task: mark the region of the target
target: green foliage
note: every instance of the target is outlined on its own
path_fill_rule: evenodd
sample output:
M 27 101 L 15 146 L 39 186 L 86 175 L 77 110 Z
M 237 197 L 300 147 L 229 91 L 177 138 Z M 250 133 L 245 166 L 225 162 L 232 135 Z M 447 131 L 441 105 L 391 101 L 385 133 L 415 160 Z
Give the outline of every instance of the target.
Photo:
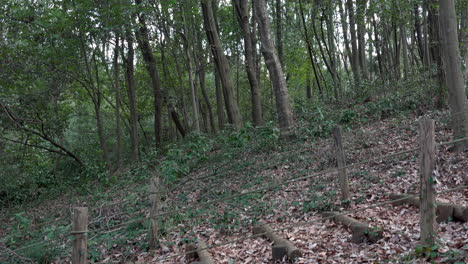
M 415 253 L 417 257 L 423 257 L 428 260 L 432 260 L 437 258 L 439 255 L 439 251 L 438 253 L 439 246 L 435 245 L 431 245 L 433 246 L 417 246 L 415 250 Z
M 202 134 L 191 134 L 179 144 L 173 144 L 169 146 L 164 158 L 160 165 L 160 169 L 161 177 L 169 183 L 171 183 L 183 176 L 188 174 L 193 166 L 207 159 L 207 155 L 213 149 L 213 140 L 206 135 Z
M 58 247 L 50 246 L 46 244 L 45 245 L 41 245 L 33 247 L 28 249 L 23 252 L 24 256 L 25 256 L 30 259 L 37 263 L 42 264 L 47 264 L 53 262 L 53 260 L 59 256 L 61 251 Z

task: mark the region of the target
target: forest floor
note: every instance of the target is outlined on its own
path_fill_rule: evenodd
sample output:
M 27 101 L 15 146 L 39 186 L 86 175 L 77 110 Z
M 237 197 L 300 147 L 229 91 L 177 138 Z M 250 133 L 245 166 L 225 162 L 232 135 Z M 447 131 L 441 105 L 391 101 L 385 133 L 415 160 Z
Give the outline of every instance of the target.
M 53 201 L 46 201 L 18 216 L 10 213 L 0 218 L 0 238 L 20 229 L 25 224 L 32 230 L 47 227 L 53 232 L 57 230 L 69 230 L 72 205 L 85 204 L 91 206 L 90 230 L 106 230 L 89 236 L 90 257 L 101 263 L 189 263 L 184 254 L 186 244 L 202 238 L 211 246 L 231 241 L 237 242 L 209 249 L 216 263 L 272 263 L 271 243 L 262 237 L 251 238 L 253 225 L 260 220 L 267 222 L 273 229 L 309 223 L 277 232 L 295 244 L 304 254 L 294 263 L 424 263 L 428 262 L 420 255 L 431 254 L 435 263 L 463 263 L 468 261 L 468 223 L 449 221 L 438 226 L 437 247 L 428 252 L 420 252 L 415 249 L 419 240 L 419 209 L 407 205 L 399 206 L 386 205 L 376 206 L 378 202 L 388 201 L 391 194 L 417 193 L 419 188 L 419 176 L 418 151 L 383 159 L 378 157 L 418 147 L 418 115 L 413 113 L 409 116 L 392 117 L 344 131 L 343 138 L 347 164 L 368 162 L 346 170 L 349 176 L 352 199 L 345 207 L 341 201 L 336 171 L 318 175 L 318 173 L 336 168 L 332 139 L 297 140 L 272 146 L 261 150 L 242 151 L 234 155 L 224 156 L 221 150 L 214 149 L 207 160 L 202 162 L 177 184 L 163 193 L 162 211 L 179 211 L 160 217 L 161 247 L 153 251 L 147 251 L 147 222 L 138 221 L 124 226 L 117 225 L 149 214 L 149 202 L 145 194 L 148 184 L 135 184 L 119 190 L 112 189 L 97 197 L 91 196 L 76 198 L 67 195 Z M 468 184 L 468 158 L 466 153 L 457 154 L 449 151 L 450 145 L 437 146 L 436 192 Z M 351 242 L 351 232 L 346 228 L 328 220 L 323 222 L 321 212 L 351 210 L 351 217 L 383 229 L 383 238 L 373 244 L 367 243 L 356 244 Z M 447 113 L 434 112 L 427 115 L 436 120 L 436 143 L 452 141 L 452 133 L 447 124 Z M 436 200 L 468 207 L 468 189 L 439 194 Z M 65 237 L 55 245 L 60 250 L 70 252 L 70 238 Z M 69 253 L 57 258 L 51 258 L 51 263 L 68 263 Z M 249 191 L 275 184 L 279 186 L 256 192 Z M 205 206 L 194 206 L 215 199 L 221 200 Z M 43 222 L 51 217 L 55 219 L 52 225 Z M 26 224 L 17 220 L 22 217 L 29 220 Z M 300 181 L 290 181 L 301 177 L 308 178 Z M 17 257 L 24 256 L 19 251 Z M 30 257 L 24 257 L 26 263 Z

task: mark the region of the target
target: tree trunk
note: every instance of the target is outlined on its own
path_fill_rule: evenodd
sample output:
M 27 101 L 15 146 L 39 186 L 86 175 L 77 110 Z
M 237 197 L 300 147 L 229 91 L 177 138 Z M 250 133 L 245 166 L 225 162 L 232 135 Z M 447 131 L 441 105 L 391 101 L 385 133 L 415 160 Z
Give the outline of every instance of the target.
M 346 15 L 343 8 L 343 3 L 340 1 L 338 4 L 339 10 L 343 33 L 344 42 L 346 57 L 348 58 L 350 65 L 354 62 L 352 62 L 351 53 L 350 42 L 348 36 L 348 24 L 346 19 Z M 346 65 L 346 60 L 344 60 L 344 64 Z
M 81 50 L 85 66 L 89 88 L 86 84 L 84 88 L 87 90 L 88 95 L 91 97 L 96 117 L 96 124 L 98 135 L 99 141 L 106 166 L 107 170 L 111 170 L 111 162 L 104 129 L 101 111 L 101 106 L 102 94 L 100 90 L 99 81 L 99 75 L 98 68 L 95 56 L 96 52 L 92 54 L 91 58 L 88 58 L 87 47 L 85 41 L 83 37 L 80 32 L 80 38 Z M 93 66 L 94 70 L 91 69 Z
M 408 46 L 406 32 L 406 27 L 404 23 L 401 23 L 400 26 L 400 41 L 402 49 L 403 64 L 404 70 L 404 79 L 408 79 L 409 71 L 410 71 L 409 67 L 408 56 Z
M 139 148 L 138 125 L 138 119 L 136 99 L 136 87 L 134 73 L 134 58 L 133 37 L 131 32 L 128 29 L 126 33 L 126 38 L 128 46 L 126 62 L 125 64 L 126 68 L 126 72 L 127 90 L 129 102 L 130 114 L 130 134 L 132 153 L 132 161 L 139 161 Z
M 303 8 L 302 4 L 302 0 L 299 0 L 299 12 L 301 17 L 303 29 L 304 31 L 304 38 L 307 45 L 307 49 L 312 68 L 317 86 L 318 89 L 321 96 L 322 96 L 322 88 L 320 83 L 318 71 L 321 69 L 317 69 L 313 52 L 313 49 L 311 41 L 309 37 L 308 30 L 306 24 L 306 22 Z
M 209 126 L 211 130 L 211 131 L 214 135 L 216 132 L 216 128 L 214 123 L 214 119 L 211 102 L 210 102 L 206 89 L 206 83 L 205 79 L 206 75 L 205 66 L 199 64 L 200 69 L 198 70 L 200 87 L 207 109 L 209 121 Z
M 243 33 L 245 50 L 246 70 L 251 90 L 252 113 L 252 117 L 254 126 L 259 126 L 263 125 L 262 110 L 261 99 L 260 97 L 258 81 L 256 73 L 255 56 L 255 52 L 253 44 L 254 43 L 253 38 L 255 38 L 251 31 L 249 23 L 249 19 L 248 0 L 233 0 L 236 10 L 238 21 L 241 27 Z
M 282 13 L 281 0 L 275 0 L 275 5 L 276 25 L 276 44 L 278 52 L 278 55 L 281 65 L 284 66 L 283 50 L 282 35 Z
M 140 13 L 138 16 L 139 20 L 139 28 L 136 34 L 137 39 L 139 48 L 142 53 L 143 59 L 145 62 L 147 71 L 150 76 L 152 84 L 154 101 L 154 125 L 155 141 L 157 146 L 161 146 L 162 124 L 162 104 L 163 102 L 162 97 L 161 84 L 155 58 L 154 57 L 152 49 L 149 42 L 148 28 L 147 27 L 144 14 Z M 140 5 L 142 0 L 135 0 L 136 4 Z
M 431 64 L 431 61 L 429 47 L 429 26 L 427 13 L 428 5 L 427 1 L 425 1 L 424 0 L 422 12 L 424 21 L 423 26 L 423 38 L 424 36 L 423 44 L 423 48 L 424 58 L 423 62 L 425 67 L 428 72 Z
M 230 121 L 236 129 L 240 129 L 242 125 L 241 115 L 237 104 L 234 97 L 234 93 L 233 84 L 230 66 L 222 47 L 215 21 L 213 10 L 212 0 L 201 0 L 201 4 L 204 22 L 204 25 L 207 36 L 215 62 L 215 64 L 218 69 L 219 75 L 224 89 L 228 115 L 230 117 Z
M 346 5 L 348 12 L 349 22 L 351 37 L 351 48 L 352 50 L 350 55 L 351 57 L 351 65 L 353 73 L 356 88 L 358 88 L 360 84 L 360 78 L 361 76 L 359 64 L 359 58 L 358 54 L 357 39 L 355 25 L 355 18 L 353 2 L 352 0 L 348 0 L 346 1 Z
M 431 72 L 431 76 L 435 77 L 434 79 L 438 86 L 437 91 L 437 98 L 436 104 L 439 109 L 442 109 L 445 105 L 446 96 L 445 77 L 445 73 L 443 69 L 440 47 L 440 43 L 439 20 L 439 12 L 437 2 L 437 0 L 427 0 L 428 10 L 429 37 L 429 47 L 430 53 L 432 60 L 432 64 L 435 64 L 436 72 Z
M 120 168 L 122 161 L 122 140 L 121 123 L 120 112 L 121 104 L 120 69 L 118 59 L 120 40 L 120 34 L 116 30 L 115 43 L 113 63 L 113 76 L 114 80 L 115 98 L 115 107 L 116 129 L 116 133 L 117 139 L 116 150 L 117 154 L 116 169 Z
M 369 79 L 368 66 L 367 68 L 366 54 L 365 52 L 366 48 L 365 33 L 366 29 L 365 22 L 365 15 L 367 0 L 357 0 L 357 9 L 358 33 L 357 31 L 358 39 L 358 51 L 359 63 L 363 78 L 365 79 Z
M 327 9 L 327 16 L 326 20 L 327 26 L 327 36 L 329 49 L 330 65 L 332 71 L 332 75 L 334 86 L 335 99 L 339 100 L 338 99 L 341 88 L 340 79 L 338 73 L 338 68 L 337 64 L 338 60 L 336 55 L 335 32 L 334 25 L 334 21 L 333 17 L 335 5 L 333 0 L 330 0 Z
M 224 105 L 223 95 L 223 91 L 218 71 L 215 66 L 215 77 L 216 97 L 217 115 L 219 131 L 224 129 L 225 121 L 225 117 L 223 105 Z
M 440 10 L 440 21 L 442 52 L 443 64 L 445 67 L 446 77 L 446 81 L 449 93 L 449 105 L 452 116 L 452 122 L 454 133 L 454 138 L 457 139 L 468 137 L 468 109 L 465 91 L 464 90 L 464 82 L 461 70 L 461 66 L 460 55 L 457 31 L 457 24 L 454 0 L 439 0 Z M 456 143 L 456 149 L 461 150 L 468 145 L 468 141 L 467 140 Z
M 269 71 L 272 84 L 275 95 L 281 136 L 284 137 L 288 137 L 292 135 L 292 130 L 294 123 L 292 113 L 289 102 L 289 97 L 285 77 L 272 39 L 271 28 L 267 9 L 266 0 L 256 0 L 253 4 L 259 27 L 259 32 L 262 45 L 262 51 L 265 61 L 265 63 Z

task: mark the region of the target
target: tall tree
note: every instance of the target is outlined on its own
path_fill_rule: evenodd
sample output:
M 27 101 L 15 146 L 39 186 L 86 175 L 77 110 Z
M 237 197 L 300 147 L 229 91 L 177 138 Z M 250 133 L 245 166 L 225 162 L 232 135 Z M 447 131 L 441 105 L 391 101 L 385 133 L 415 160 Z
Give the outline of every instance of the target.
M 445 68 L 447 85 L 449 93 L 449 105 L 452 116 L 452 124 L 454 132 L 454 138 L 457 139 L 468 137 L 468 108 L 465 91 L 464 90 L 464 82 L 461 70 L 461 64 L 458 37 L 457 20 L 454 0 L 439 0 L 440 10 L 440 23 L 442 51 L 443 64 Z M 467 140 L 456 143 L 456 149 L 461 150 L 467 146 L 468 146 L 468 140 Z
M 361 78 L 361 74 L 359 64 L 359 59 L 358 48 L 356 28 L 354 7 L 353 0 L 347 0 L 346 3 L 347 10 L 349 19 L 349 25 L 351 37 L 351 55 L 350 53 L 351 61 L 351 65 L 355 82 L 356 88 L 359 87 Z
M 201 5 L 204 22 L 204 26 L 214 59 L 224 91 L 226 105 L 229 121 L 233 124 L 236 129 L 240 129 L 242 125 L 242 120 L 238 105 L 234 97 L 234 92 L 231 69 L 227 58 L 222 47 L 217 28 L 213 11 L 213 0 L 201 0 Z
M 260 126 L 263 124 L 262 109 L 260 94 L 259 89 L 258 81 L 256 73 L 255 56 L 254 36 L 250 28 L 249 17 L 248 0 L 233 0 L 235 7 L 238 20 L 241 27 L 244 39 L 244 49 L 246 65 L 246 70 L 251 90 L 252 116 L 253 122 L 255 126 Z
M 135 161 L 139 161 L 139 146 L 138 123 L 138 119 L 136 95 L 136 87 L 134 71 L 134 45 L 133 34 L 128 28 L 126 31 L 127 51 L 127 55 L 124 59 L 125 69 L 126 67 L 126 73 L 127 91 L 129 103 L 130 113 L 130 133 L 132 160 Z
M 122 142 L 121 119 L 121 98 L 120 75 L 120 67 L 119 60 L 120 38 L 120 34 L 118 30 L 115 30 L 115 44 L 113 62 L 113 76 L 114 80 L 115 98 L 115 107 L 116 129 L 117 143 L 116 146 L 117 158 L 116 165 L 117 169 L 120 168 L 122 161 Z
M 144 59 L 147 71 L 150 76 L 153 90 L 154 104 L 154 130 L 156 146 L 161 144 L 162 126 L 162 105 L 163 101 L 162 98 L 161 83 L 158 71 L 155 57 L 154 57 L 152 48 L 149 41 L 149 37 L 148 28 L 146 24 L 146 20 L 145 15 L 142 11 L 138 14 L 139 28 L 136 34 L 138 45 Z M 142 0 L 135 0 L 136 4 L 141 7 Z
M 260 38 L 262 46 L 262 51 L 270 76 L 272 82 L 273 90 L 275 94 L 276 104 L 278 115 L 280 131 L 282 138 L 292 136 L 293 131 L 292 131 L 294 123 L 291 109 L 289 101 L 288 89 L 287 88 L 286 81 L 276 49 L 272 38 L 271 27 L 268 15 L 266 0 L 254 0 L 253 5 L 257 19 L 259 30 Z
M 283 44 L 283 40 L 282 23 L 283 25 L 282 18 L 282 9 L 281 0 L 275 0 L 275 4 L 276 32 L 276 44 L 278 52 L 278 55 L 281 65 L 284 66 Z
M 357 29 L 358 47 L 358 51 L 359 63 L 361 71 L 362 77 L 365 79 L 369 79 L 369 76 L 366 57 L 366 47 L 365 32 L 366 34 L 365 16 L 367 0 L 357 0 Z

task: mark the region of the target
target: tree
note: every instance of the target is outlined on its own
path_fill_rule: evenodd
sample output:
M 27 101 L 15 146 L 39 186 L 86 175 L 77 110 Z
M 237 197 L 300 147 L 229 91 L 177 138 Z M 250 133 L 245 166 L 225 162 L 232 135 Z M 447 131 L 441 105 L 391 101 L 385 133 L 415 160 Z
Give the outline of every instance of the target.
M 139 161 L 139 146 L 138 123 L 137 103 L 136 98 L 136 88 L 134 72 L 134 49 L 133 34 L 128 28 L 126 31 L 127 51 L 127 57 L 124 57 L 124 61 L 126 72 L 127 91 L 130 109 L 130 134 L 132 154 L 132 161 Z
M 235 7 L 238 20 L 241 27 L 244 39 L 244 49 L 246 65 L 246 70 L 251 90 L 252 116 L 253 122 L 255 126 L 260 126 L 263 124 L 262 109 L 261 100 L 259 91 L 257 75 L 256 76 L 255 54 L 255 47 L 253 38 L 255 38 L 251 31 L 249 23 L 249 19 L 248 0 L 233 0 Z
M 440 10 L 439 20 L 440 18 L 441 40 L 443 64 L 445 68 L 446 77 L 446 81 L 448 89 L 448 98 L 452 121 L 452 125 L 454 132 L 454 138 L 457 139 L 468 137 L 468 108 L 465 91 L 464 90 L 464 82 L 461 70 L 461 66 L 457 27 L 457 21 L 454 0 L 439 0 Z M 461 150 L 467 146 L 468 146 L 467 140 L 456 143 L 456 150 Z
M 153 90 L 154 104 L 154 127 L 155 141 L 157 146 L 161 145 L 162 124 L 162 102 L 163 104 L 162 96 L 161 83 L 158 71 L 155 57 L 154 57 L 152 48 L 149 41 L 148 27 L 147 29 L 145 14 L 141 12 L 138 14 L 139 24 L 139 28 L 136 33 L 136 37 L 138 42 L 138 45 L 142 53 L 144 60 L 146 64 L 146 68 L 150 76 Z M 141 7 L 142 0 L 135 0 L 136 4 Z
M 291 136 L 294 123 L 290 105 L 288 91 L 285 78 L 278 55 L 273 42 L 270 23 L 267 10 L 266 0 L 255 0 L 253 4 L 257 18 L 259 29 L 260 38 L 262 46 L 262 51 L 268 71 L 269 71 L 275 96 L 279 122 L 280 132 L 283 138 Z
M 213 0 L 201 0 L 201 4 L 204 22 L 204 25 L 208 40 L 219 75 L 221 83 L 223 87 L 225 103 L 229 121 L 233 124 L 236 129 L 240 129 L 242 126 L 242 121 L 240 112 L 236 101 L 234 97 L 234 93 L 231 69 L 221 44 L 213 12 Z

